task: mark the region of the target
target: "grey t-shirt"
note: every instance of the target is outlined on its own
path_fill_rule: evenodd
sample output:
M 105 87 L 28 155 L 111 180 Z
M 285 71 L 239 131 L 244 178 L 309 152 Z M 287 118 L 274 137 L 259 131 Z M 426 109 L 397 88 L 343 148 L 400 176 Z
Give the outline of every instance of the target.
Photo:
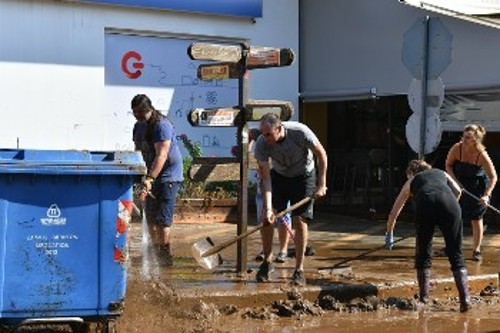
M 259 136 L 255 143 L 255 158 L 259 161 L 267 161 L 271 160 L 273 170 L 286 177 L 294 177 L 306 174 L 314 169 L 314 157 L 311 149 L 316 145 L 319 141 L 315 134 L 305 125 L 301 123 L 292 121 L 282 122 L 285 132 L 285 139 L 272 145 L 266 144 L 263 137 Z

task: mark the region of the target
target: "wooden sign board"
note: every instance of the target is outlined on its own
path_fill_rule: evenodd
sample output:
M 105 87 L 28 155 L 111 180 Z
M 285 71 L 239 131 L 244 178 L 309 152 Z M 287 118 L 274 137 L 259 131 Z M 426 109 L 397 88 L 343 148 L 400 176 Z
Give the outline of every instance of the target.
M 218 63 L 216 64 L 203 64 L 198 67 L 197 74 L 198 78 L 205 81 L 214 80 L 235 79 L 240 77 L 239 65 L 235 63 Z
M 187 52 L 189 56 L 192 60 L 208 60 L 226 62 L 238 62 L 242 57 L 242 49 L 240 46 L 232 45 L 213 44 L 205 43 L 192 43 L 188 48 Z
M 250 100 L 245 104 L 246 114 L 246 119 L 248 120 L 259 121 L 265 114 L 270 113 L 276 114 L 281 120 L 285 121 L 290 119 L 293 114 L 294 110 L 293 104 L 289 101 L 269 100 Z
M 188 122 L 193 126 L 209 127 L 211 126 L 216 127 L 220 127 L 237 126 L 236 122 L 240 109 L 238 108 L 225 108 L 203 109 L 199 108 L 197 109 L 193 109 L 188 112 Z
M 288 66 L 292 64 L 295 58 L 294 52 L 290 49 L 286 48 L 278 49 L 280 48 L 262 47 L 258 47 L 250 46 L 249 52 L 246 58 L 246 67 L 249 69 L 263 68 Z
M 193 159 L 188 174 L 189 178 L 193 181 L 198 182 L 233 181 L 240 181 L 240 165 L 236 157 L 199 157 Z M 257 169 L 257 162 L 253 159 L 249 159 L 249 169 Z
M 239 170 L 239 165 L 238 160 L 234 157 L 228 157 L 224 158 L 218 157 L 205 157 L 203 158 L 197 158 L 193 159 L 189 172 L 189 178 L 194 181 L 206 182 L 215 181 L 236 181 L 240 179 Z

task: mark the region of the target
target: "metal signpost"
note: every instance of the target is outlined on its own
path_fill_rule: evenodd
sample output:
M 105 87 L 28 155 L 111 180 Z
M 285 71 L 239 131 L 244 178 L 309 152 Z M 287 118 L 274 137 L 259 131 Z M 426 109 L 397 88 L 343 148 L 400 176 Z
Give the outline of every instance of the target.
M 418 154 L 420 158 L 436 149 L 441 139 L 442 128 L 439 116 L 439 109 L 444 99 L 444 87 L 439 76 L 448 66 L 451 62 L 451 53 L 452 35 L 439 19 L 426 16 L 416 21 L 404 35 L 402 54 L 402 61 L 415 79 L 412 82 L 408 96 L 410 106 L 414 113 L 407 122 L 406 132 L 409 145 Z
M 218 61 L 219 63 L 202 64 L 198 67 L 197 75 L 200 80 L 216 80 L 239 79 L 238 92 L 238 106 L 207 109 L 192 109 L 188 114 L 188 120 L 192 126 L 237 126 L 237 137 L 240 183 L 238 197 L 238 217 L 237 235 L 247 233 L 248 207 L 248 130 L 246 122 L 250 120 L 258 121 L 266 113 L 272 112 L 280 115 L 281 120 L 288 120 L 293 112 L 292 103 L 280 101 L 248 101 L 248 93 L 247 70 L 262 68 L 290 66 L 294 60 L 294 52 L 290 49 L 283 49 L 268 47 L 249 46 L 245 44 L 233 45 L 202 43 L 192 43 L 188 48 L 187 53 L 191 59 L 196 60 Z M 237 271 L 241 274 L 247 271 L 247 239 L 238 241 L 237 254 Z

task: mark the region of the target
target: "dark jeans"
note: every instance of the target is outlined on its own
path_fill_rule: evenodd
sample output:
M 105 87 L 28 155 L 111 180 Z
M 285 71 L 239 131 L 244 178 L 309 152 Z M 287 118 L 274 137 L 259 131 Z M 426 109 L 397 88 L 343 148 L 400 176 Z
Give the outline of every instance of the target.
M 454 197 L 448 194 L 438 193 L 424 195 L 422 198 L 414 198 L 414 203 L 416 222 L 416 247 L 415 268 L 420 269 L 431 268 L 432 246 L 432 241 L 436 225 L 440 229 L 444 237 L 446 248 L 446 252 L 452 271 L 465 267 L 465 263 L 462 251 L 462 244 L 463 226 L 461 216 L 461 210 L 459 205 Z
M 177 194 L 180 184 L 179 182 L 166 182 L 164 183 L 154 183 L 151 193 L 153 194 L 155 198 L 148 196 L 146 202 L 146 214 L 148 221 L 164 227 L 169 227 L 172 225 Z

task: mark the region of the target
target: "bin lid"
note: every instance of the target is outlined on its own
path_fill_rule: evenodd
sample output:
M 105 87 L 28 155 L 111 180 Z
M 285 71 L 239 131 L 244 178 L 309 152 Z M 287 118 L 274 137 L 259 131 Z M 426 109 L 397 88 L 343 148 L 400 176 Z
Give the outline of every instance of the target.
M 57 174 L 104 175 L 144 175 L 146 172 L 146 166 L 141 153 L 137 151 L 95 151 L 73 150 L 45 150 L 11 149 L 0 149 L 0 174 L 5 173 Z

